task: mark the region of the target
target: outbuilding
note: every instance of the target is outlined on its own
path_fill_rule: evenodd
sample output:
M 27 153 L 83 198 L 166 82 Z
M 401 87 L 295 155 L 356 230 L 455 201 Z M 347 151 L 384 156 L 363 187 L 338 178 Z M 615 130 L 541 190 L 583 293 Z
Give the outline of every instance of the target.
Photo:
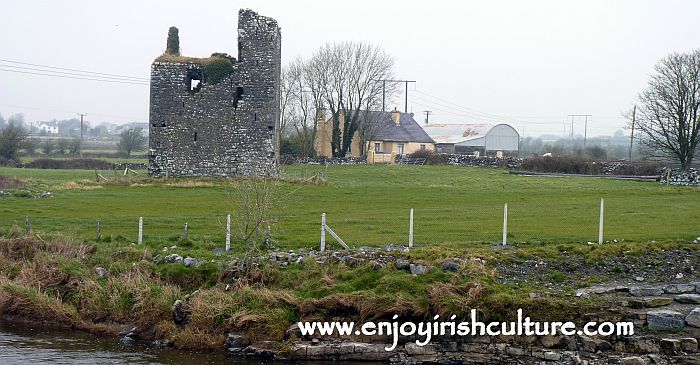
M 511 126 L 507 124 L 486 124 L 482 123 L 462 124 L 441 124 L 423 124 L 422 126 L 428 135 L 435 140 L 437 151 L 444 153 L 494 155 L 498 156 L 517 155 L 519 150 L 520 137 L 518 132 Z

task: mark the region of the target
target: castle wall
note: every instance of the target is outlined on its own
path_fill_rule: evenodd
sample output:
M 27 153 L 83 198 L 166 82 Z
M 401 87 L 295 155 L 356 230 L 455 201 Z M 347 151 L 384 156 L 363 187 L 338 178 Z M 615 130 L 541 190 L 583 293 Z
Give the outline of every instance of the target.
M 206 67 L 207 59 L 194 59 L 183 57 L 168 57 L 156 60 L 151 69 L 149 160 L 149 172 L 154 175 L 187 176 L 265 176 L 277 174 L 278 148 L 277 127 L 279 123 L 279 93 L 281 62 L 281 39 L 280 30 L 275 21 L 249 10 L 240 10 L 239 15 L 239 59 L 230 58 L 234 66 L 233 72 L 216 83 L 209 81 Z M 192 89 L 191 79 L 201 79 L 201 84 Z

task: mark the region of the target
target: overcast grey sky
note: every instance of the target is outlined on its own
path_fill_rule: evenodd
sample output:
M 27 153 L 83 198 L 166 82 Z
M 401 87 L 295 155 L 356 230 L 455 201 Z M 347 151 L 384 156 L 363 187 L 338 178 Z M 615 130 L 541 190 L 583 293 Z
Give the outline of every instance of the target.
M 673 51 L 684 52 L 700 46 L 700 33 L 697 26 L 700 2 L 691 0 L 651 1 L 630 0 L 570 1 L 380 1 L 376 0 L 330 1 L 303 0 L 299 1 L 105 1 L 71 0 L 55 1 L 3 0 L 0 27 L 0 59 L 144 78 L 149 78 L 150 62 L 164 51 L 168 26 L 180 28 L 180 44 L 184 56 L 207 56 L 216 51 L 236 55 L 237 11 L 246 7 L 277 20 L 282 29 L 283 59 L 285 63 L 299 55 L 306 57 L 324 43 L 349 40 L 372 42 L 385 48 L 396 60 L 396 76 L 418 81 L 409 87 L 409 107 L 421 121 L 425 110 L 432 110 L 431 123 L 510 122 L 526 135 L 545 133 L 563 134 L 568 114 L 592 114 L 588 135 L 611 134 L 626 124 L 620 113 L 630 109 L 659 59 Z M 90 123 L 147 121 L 149 86 L 69 79 L 0 71 L 0 113 L 5 117 L 17 112 L 24 113 L 28 121 L 70 118 L 85 112 Z M 33 67 L 0 61 L 0 70 L 35 72 L 6 66 Z M 583 133 L 583 119 L 576 119 L 574 133 Z

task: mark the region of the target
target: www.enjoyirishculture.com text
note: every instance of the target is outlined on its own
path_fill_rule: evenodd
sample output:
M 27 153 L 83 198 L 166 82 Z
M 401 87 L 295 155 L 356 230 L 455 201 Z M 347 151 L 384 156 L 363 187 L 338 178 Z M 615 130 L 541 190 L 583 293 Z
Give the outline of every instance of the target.
M 446 320 L 441 320 L 439 315 L 434 316 L 432 321 L 424 322 L 398 321 L 398 315 L 394 315 L 391 321 L 365 322 L 358 326 L 353 322 L 297 322 L 302 336 L 329 336 L 333 335 L 344 336 L 387 336 L 391 341 L 384 349 L 389 352 L 395 349 L 401 336 L 416 336 L 415 344 L 419 346 L 426 346 L 434 336 L 539 336 L 558 335 L 571 336 L 575 335 L 598 336 L 630 336 L 634 334 L 634 326 L 632 322 L 589 322 L 580 327 L 572 322 L 535 322 L 528 317 L 524 317 L 522 309 L 517 309 L 517 320 L 508 322 L 483 322 L 478 319 L 476 309 L 471 309 L 469 320 L 457 322 L 455 314 Z

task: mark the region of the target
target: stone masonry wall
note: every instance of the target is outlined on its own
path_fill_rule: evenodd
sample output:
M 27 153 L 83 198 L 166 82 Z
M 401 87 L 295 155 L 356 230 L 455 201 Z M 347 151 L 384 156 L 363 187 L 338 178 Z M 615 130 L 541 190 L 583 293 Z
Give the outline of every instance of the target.
M 240 175 L 249 176 L 263 176 L 276 175 L 278 170 L 277 127 L 279 119 L 279 96 L 281 61 L 281 32 L 275 20 L 260 15 L 248 9 L 239 11 L 238 36 L 239 58 L 227 57 L 233 62 L 234 72 L 216 83 L 207 82 L 205 60 L 182 57 L 154 61 L 151 68 L 149 160 L 149 172 L 156 176 L 204 176 L 227 177 Z M 191 79 L 202 79 L 198 87 L 191 89 L 190 84 Z

